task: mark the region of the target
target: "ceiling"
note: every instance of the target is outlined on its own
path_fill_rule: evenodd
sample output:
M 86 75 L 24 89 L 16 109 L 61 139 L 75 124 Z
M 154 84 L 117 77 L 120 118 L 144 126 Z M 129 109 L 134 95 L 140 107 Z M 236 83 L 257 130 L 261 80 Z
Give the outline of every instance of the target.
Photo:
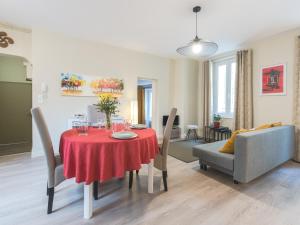
M 185 44 L 194 38 L 195 30 L 195 17 L 192 11 L 193 6 L 198 5 L 202 6 L 202 10 L 199 15 L 199 37 L 217 42 L 219 49 L 218 53 L 234 50 L 246 42 L 257 40 L 283 31 L 300 27 L 300 0 L 177 0 L 77 0 L 0 0 L 0 22 L 8 23 L 31 29 L 36 27 L 64 33 L 87 40 L 99 41 L 116 46 L 122 47 L 168 57 L 177 57 L 176 48 Z

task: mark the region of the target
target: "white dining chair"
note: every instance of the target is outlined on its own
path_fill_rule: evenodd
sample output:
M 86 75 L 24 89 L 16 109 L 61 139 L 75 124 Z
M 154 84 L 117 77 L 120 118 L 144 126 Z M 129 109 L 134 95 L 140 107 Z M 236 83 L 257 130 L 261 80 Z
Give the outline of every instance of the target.
M 167 159 L 171 134 L 173 127 L 174 121 L 176 116 L 177 108 L 172 108 L 172 109 L 169 115 L 166 126 L 164 132 L 163 138 L 163 142 L 161 146 L 160 147 L 160 151 L 159 153 L 154 160 L 154 167 L 162 171 L 162 174 L 164 186 L 164 190 L 167 191 L 168 191 L 167 179 L 168 176 L 167 171 Z
M 172 130 L 177 111 L 177 108 L 172 108 L 168 118 L 164 132 L 163 138 L 163 142 L 159 147 L 160 151 L 159 152 L 154 160 L 154 167 L 162 171 L 162 175 L 164 187 L 164 191 L 168 191 L 167 178 L 168 177 L 167 170 L 167 160 L 169 145 Z M 130 171 L 129 176 L 129 189 L 133 188 L 132 187 L 133 179 L 133 171 Z M 139 171 L 137 169 L 136 173 L 138 176 Z
M 103 112 L 99 111 L 99 110 L 96 105 L 88 105 L 87 110 L 87 122 L 91 125 L 95 123 L 97 123 L 101 120 L 104 120 L 105 118 L 105 114 Z
M 58 186 L 59 184 L 65 180 L 65 178 L 63 174 L 63 166 L 62 161 L 60 157 L 60 155 L 55 155 L 54 152 L 52 143 L 50 135 L 48 130 L 47 125 L 43 116 L 40 107 L 30 109 L 34 120 L 39 132 L 43 147 L 43 148 L 46 158 L 48 170 L 47 192 L 48 198 L 48 208 L 47 212 L 48 214 L 52 213 L 53 202 L 54 196 L 54 187 Z

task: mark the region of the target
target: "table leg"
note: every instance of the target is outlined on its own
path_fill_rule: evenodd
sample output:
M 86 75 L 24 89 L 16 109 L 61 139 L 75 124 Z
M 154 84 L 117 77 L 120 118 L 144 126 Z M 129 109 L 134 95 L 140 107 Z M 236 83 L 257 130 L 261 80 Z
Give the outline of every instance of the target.
M 93 183 L 92 183 L 88 185 L 84 185 L 84 218 L 86 219 L 90 219 L 92 217 L 93 211 Z
M 150 163 L 148 165 L 148 193 L 153 193 L 153 175 L 154 171 L 153 164 L 153 159 L 151 159 Z

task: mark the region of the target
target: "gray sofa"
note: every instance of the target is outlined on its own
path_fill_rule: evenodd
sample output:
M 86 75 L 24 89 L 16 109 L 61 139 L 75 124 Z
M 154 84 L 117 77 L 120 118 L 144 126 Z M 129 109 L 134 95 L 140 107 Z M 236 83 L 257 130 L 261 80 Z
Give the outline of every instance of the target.
M 241 182 L 242 183 L 247 183 L 271 170 L 276 167 L 289 160 L 294 156 L 295 144 L 295 126 L 289 125 L 283 126 L 248 132 L 237 135 L 235 143 L 235 154 L 220 153 L 219 149 L 224 145 L 226 141 L 220 141 L 212 143 L 193 146 L 193 155 L 199 158 L 200 168 L 206 170 L 207 170 L 207 165 L 232 176 L 235 183 Z

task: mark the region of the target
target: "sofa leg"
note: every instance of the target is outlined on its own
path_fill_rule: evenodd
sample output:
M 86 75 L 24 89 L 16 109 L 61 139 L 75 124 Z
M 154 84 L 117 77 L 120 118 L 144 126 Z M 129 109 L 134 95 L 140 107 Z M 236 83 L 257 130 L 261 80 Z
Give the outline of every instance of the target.
M 232 181 L 235 183 L 233 184 L 238 184 L 240 183 L 236 180 Z
M 200 169 L 205 170 L 203 171 L 207 171 L 207 165 L 203 164 L 200 164 Z
M 199 163 L 201 171 L 202 170 L 204 170 L 204 165 L 200 160 L 199 158 Z

